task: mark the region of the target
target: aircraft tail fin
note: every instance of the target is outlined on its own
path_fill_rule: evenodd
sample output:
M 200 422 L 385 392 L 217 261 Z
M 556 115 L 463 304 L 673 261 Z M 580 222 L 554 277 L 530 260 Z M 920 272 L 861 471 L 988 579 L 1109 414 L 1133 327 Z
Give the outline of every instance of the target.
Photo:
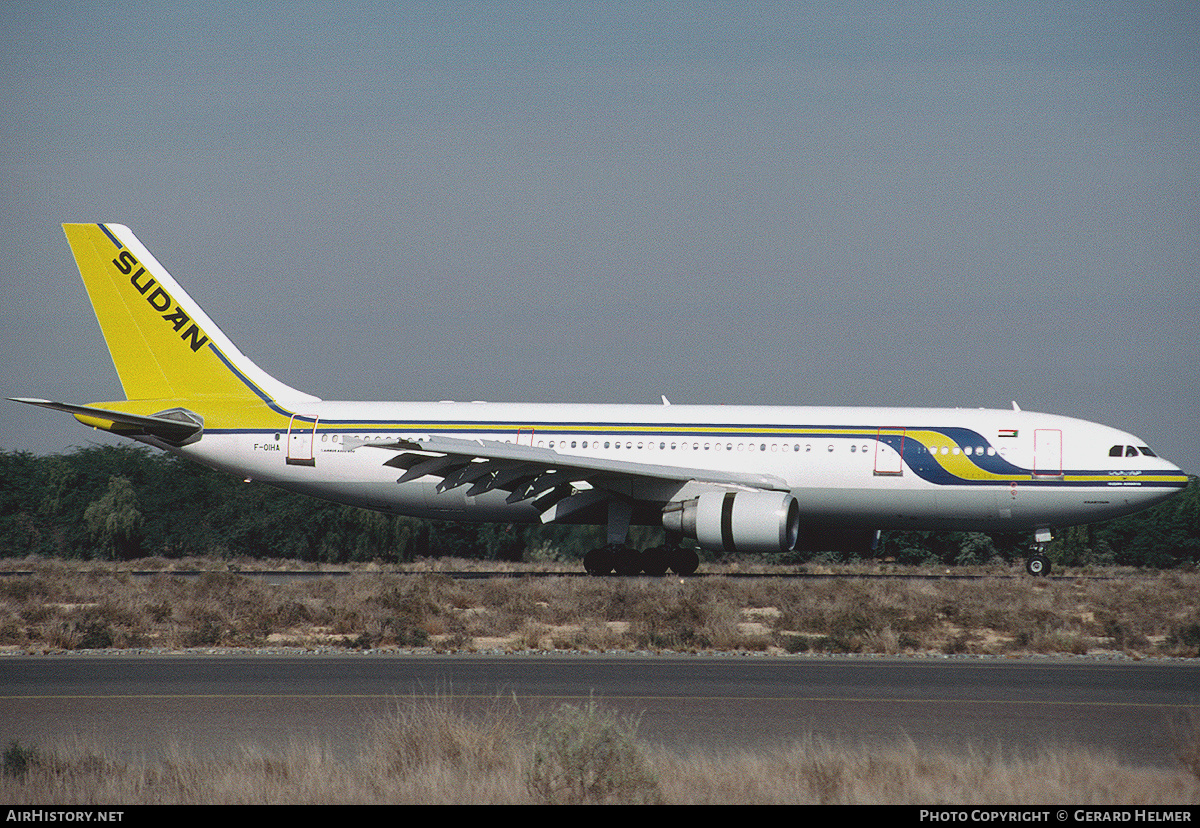
M 275 400 L 286 403 L 317 400 L 272 378 L 239 351 L 126 226 L 114 224 L 64 224 L 64 229 L 128 400 L 194 400 L 214 397 L 229 401 L 264 402 Z

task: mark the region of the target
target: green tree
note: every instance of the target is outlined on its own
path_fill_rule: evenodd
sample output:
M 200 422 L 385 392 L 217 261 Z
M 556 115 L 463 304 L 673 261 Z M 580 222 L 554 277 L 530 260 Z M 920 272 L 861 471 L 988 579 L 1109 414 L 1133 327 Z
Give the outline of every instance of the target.
M 570 561 L 607 542 L 604 526 L 464 524 L 395 516 L 330 503 L 256 483 L 251 484 L 167 453 L 129 445 L 88 447 L 46 457 L 0 450 L 0 557 L 39 554 L 66 557 L 154 555 L 179 558 L 187 555 L 270 557 L 312 561 L 409 560 L 422 555 L 520 561 L 533 550 L 539 557 Z M 1167 568 L 1200 565 L 1200 481 L 1193 476 L 1185 490 L 1150 510 L 1100 524 L 1058 530 L 1051 551 L 1056 561 L 1071 565 L 1094 563 Z M 1023 558 L 1032 538 L 1029 533 L 991 534 L 923 531 L 885 531 L 872 557 L 911 563 L 963 564 Z M 630 543 L 641 548 L 662 543 L 661 527 L 631 527 Z M 774 560 L 808 560 L 809 552 Z
M 93 536 L 98 542 L 105 558 L 127 560 L 140 554 L 143 519 L 138 507 L 137 495 L 130 481 L 122 476 L 112 476 L 104 495 L 87 507 L 84 513 L 84 520 Z

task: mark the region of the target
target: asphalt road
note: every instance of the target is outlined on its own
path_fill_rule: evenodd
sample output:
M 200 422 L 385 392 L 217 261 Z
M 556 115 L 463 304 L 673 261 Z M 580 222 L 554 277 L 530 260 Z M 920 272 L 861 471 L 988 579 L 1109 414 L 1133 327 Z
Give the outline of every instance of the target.
M 343 756 L 357 749 L 372 718 L 420 697 L 440 695 L 468 707 L 508 706 L 514 697 L 522 715 L 589 698 L 641 718 L 641 737 L 681 751 L 772 748 L 811 735 L 850 744 L 889 744 L 908 737 L 921 746 L 961 749 L 969 747 L 1027 754 L 1044 745 L 1097 747 L 1135 764 L 1170 765 L 1177 725 L 1190 710 L 1200 714 L 1200 662 L 1102 662 L 1074 660 L 680 657 L 612 655 L 496 656 L 473 655 L 419 656 L 356 654 L 352 655 L 18 656 L 0 658 L 0 740 L 47 747 L 82 740 L 122 755 L 155 755 L 172 745 L 199 755 L 222 753 L 241 743 L 280 749 L 290 741 L 318 739 Z

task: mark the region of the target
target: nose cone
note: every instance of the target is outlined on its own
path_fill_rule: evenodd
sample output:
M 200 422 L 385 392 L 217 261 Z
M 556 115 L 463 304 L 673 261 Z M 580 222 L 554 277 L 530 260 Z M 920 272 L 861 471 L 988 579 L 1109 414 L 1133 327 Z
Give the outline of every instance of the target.
M 1168 477 L 1174 478 L 1179 487 L 1184 487 L 1189 483 L 1190 476 L 1186 473 L 1177 465 L 1164 458 L 1157 458 L 1161 461 L 1163 468 L 1163 474 Z
M 1154 504 L 1165 500 L 1187 487 L 1191 481 L 1190 476 L 1177 466 L 1169 461 L 1162 458 L 1157 458 L 1159 468 L 1147 470 L 1141 480 L 1143 492 L 1147 496 L 1146 505 Z

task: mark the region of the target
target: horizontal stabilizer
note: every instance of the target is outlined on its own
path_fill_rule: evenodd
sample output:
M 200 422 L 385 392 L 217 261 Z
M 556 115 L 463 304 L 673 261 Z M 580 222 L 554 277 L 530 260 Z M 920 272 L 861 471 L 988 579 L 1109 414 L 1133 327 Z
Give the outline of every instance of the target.
M 93 407 L 32 398 L 8 398 L 15 401 L 72 414 L 83 424 L 129 435 L 139 433 L 158 437 L 169 443 L 180 445 L 189 442 L 203 431 L 203 419 L 193 412 L 179 408 L 171 409 L 151 415 L 140 415 Z

